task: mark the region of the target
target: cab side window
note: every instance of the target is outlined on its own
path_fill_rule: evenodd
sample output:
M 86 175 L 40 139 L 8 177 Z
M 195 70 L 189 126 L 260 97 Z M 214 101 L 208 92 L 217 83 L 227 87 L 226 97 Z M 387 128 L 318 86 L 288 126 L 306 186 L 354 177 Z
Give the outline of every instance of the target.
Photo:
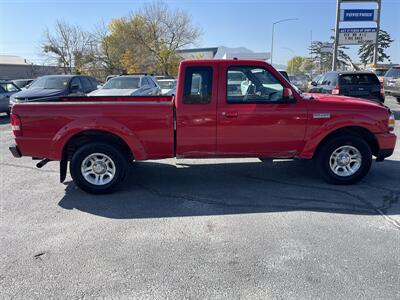
M 92 85 L 88 78 L 86 77 L 81 77 L 81 80 L 83 84 L 84 92 L 87 93 L 91 92 L 93 89 L 92 90 Z
M 331 86 L 336 86 L 337 84 L 337 77 L 336 73 L 327 73 L 324 77 L 323 83 L 321 84 Z
M 77 86 L 78 86 L 77 92 L 78 91 L 84 92 L 83 91 L 83 87 L 81 82 L 79 78 L 80 77 L 75 77 L 71 80 L 70 87 L 72 91 L 72 87 Z
M 280 82 L 272 73 L 265 69 L 259 67 L 243 66 L 238 67 L 230 67 L 227 71 L 227 103 L 235 104 L 246 103 L 258 103 L 262 104 L 275 103 L 279 102 L 283 100 L 283 92 L 284 88 Z
M 187 67 L 185 73 L 184 91 L 183 98 L 183 104 L 206 104 L 210 103 L 212 95 L 212 85 L 213 69 L 210 67 Z
M 144 77 L 142 82 L 143 86 L 147 87 L 148 88 L 152 87 L 151 86 L 150 81 L 147 77 Z

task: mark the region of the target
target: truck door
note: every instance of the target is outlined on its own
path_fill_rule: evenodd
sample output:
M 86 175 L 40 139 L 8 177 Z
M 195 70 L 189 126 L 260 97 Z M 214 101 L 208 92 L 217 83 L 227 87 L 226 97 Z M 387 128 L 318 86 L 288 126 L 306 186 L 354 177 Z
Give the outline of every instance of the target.
M 182 65 L 179 71 L 180 77 L 178 81 L 176 101 L 176 155 L 179 157 L 211 157 L 215 155 L 216 151 L 216 120 L 218 69 L 216 64 L 212 65 L 208 64 L 204 66 L 195 63 L 192 65 Z
M 224 156 L 286 157 L 293 157 L 304 144 L 307 115 L 306 100 L 299 100 L 295 103 L 289 103 L 283 99 L 283 89 L 289 84 L 281 82 L 271 71 L 262 66 L 244 65 L 228 65 L 220 67 L 220 89 L 220 93 L 217 114 L 217 150 L 219 155 Z M 226 83 L 226 89 L 222 85 Z

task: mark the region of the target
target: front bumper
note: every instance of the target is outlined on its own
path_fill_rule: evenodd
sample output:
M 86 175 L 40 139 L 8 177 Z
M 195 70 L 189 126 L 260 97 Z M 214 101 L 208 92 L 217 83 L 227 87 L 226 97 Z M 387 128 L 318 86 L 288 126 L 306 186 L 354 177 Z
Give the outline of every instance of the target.
M 13 156 L 17 158 L 23 157 L 22 156 L 22 155 L 17 145 L 13 144 L 14 145 L 9 146 L 9 149 Z
M 388 132 L 389 133 L 380 133 L 375 135 L 378 142 L 379 148 L 379 150 L 376 156 L 377 157 L 377 161 L 382 161 L 386 158 L 392 155 L 394 151 L 396 143 L 396 135 Z

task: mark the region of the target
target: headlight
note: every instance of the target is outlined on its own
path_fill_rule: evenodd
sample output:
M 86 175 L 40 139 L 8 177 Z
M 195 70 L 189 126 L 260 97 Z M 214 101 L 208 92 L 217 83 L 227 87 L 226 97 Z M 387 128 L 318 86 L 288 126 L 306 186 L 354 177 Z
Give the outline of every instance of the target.
M 388 121 L 388 127 L 389 131 L 393 131 L 395 128 L 395 117 L 393 112 L 390 112 L 389 118 Z

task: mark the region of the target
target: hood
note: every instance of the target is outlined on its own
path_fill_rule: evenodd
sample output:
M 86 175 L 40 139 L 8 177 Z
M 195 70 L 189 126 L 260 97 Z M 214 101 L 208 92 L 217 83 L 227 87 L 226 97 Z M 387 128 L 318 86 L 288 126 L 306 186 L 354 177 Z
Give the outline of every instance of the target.
M 43 98 L 59 96 L 66 95 L 67 93 L 68 92 L 64 89 L 25 89 L 13 95 L 16 100 L 23 101 L 27 101 L 39 98 Z
M 88 96 L 129 96 L 134 94 L 138 89 L 98 89 L 88 94 Z
M 322 94 L 316 93 L 303 93 L 304 95 L 311 96 L 315 99 L 311 101 L 318 101 L 329 104 L 332 104 L 338 107 L 343 106 L 354 106 L 375 107 L 381 107 L 379 108 L 385 107 L 381 102 L 364 99 L 358 98 L 339 95 Z
M 163 95 L 171 95 L 175 94 L 175 89 L 161 89 L 162 96 Z

